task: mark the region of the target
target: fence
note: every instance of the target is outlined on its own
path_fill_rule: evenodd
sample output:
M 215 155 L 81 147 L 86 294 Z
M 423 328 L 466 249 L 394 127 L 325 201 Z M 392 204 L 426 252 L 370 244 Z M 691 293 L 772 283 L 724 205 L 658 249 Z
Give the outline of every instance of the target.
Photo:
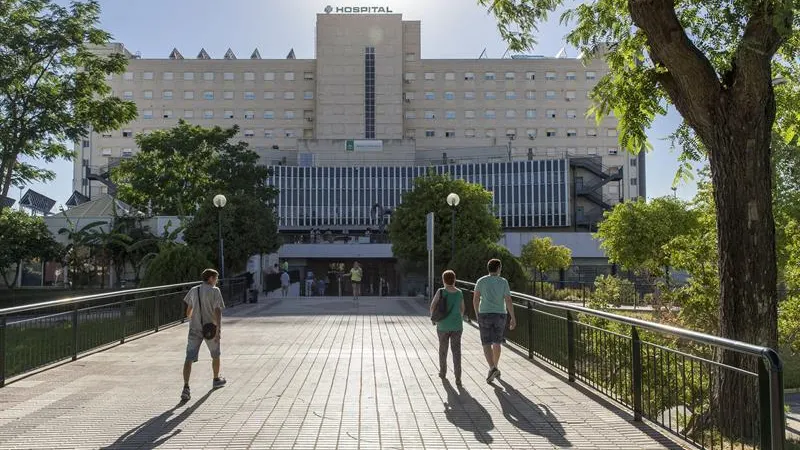
M 782 362 L 778 354 L 772 349 L 568 304 L 548 301 L 521 293 L 511 292 L 517 323 L 515 330 L 507 330 L 507 339 L 527 350 L 529 359 L 538 358 L 566 373 L 570 382 L 578 380 L 631 410 L 636 421 L 646 419 L 701 448 L 737 448 L 784 449 L 785 422 Z M 469 294 L 466 303 L 466 313 L 473 320 L 477 319 Z M 458 280 L 457 285 L 470 293 L 475 284 Z M 744 411 L 744 406 L 758 403 L 758 411 Z
M 68 359 L 75 361 L 80 355 L 113 343 L 124 343 L 127 338 L 149 332 L 158 332 L 161 328 L 184 322 L 186 308 L 182 301 L 186 293 L 200 282 L 193 282 L 157 287 L 119 291 L 0 309 L 0 387 L 4 386 L 7 379 Z M 232 306 L 246 301 L 248 287 L 246 277 L 220 280 L 220 287 L 227 305 Z

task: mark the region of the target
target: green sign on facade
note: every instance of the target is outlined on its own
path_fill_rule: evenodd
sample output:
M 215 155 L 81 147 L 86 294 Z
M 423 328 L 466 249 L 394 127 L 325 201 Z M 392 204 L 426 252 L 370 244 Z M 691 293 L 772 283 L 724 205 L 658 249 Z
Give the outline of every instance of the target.
M 351 152 L 355 150 L 354 140 L 347 140 L 346 143 L 346 151 Z

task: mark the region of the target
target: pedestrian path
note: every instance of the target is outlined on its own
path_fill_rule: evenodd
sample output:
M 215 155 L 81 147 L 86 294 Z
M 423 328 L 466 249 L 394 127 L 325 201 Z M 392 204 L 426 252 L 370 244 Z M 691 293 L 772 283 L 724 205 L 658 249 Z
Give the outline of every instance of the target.
M 682 448 L 646 424 L 632 422 L 630 415 L 509 349 L 501 359 L 502 379 L 493 386 L 485 383 L 486 370 L 477 330 L 466 324 L 463 340 L 464 390 L 438 379 L 437 337 L 421 303 L 412 298 L 362 298 L 357 304 L 348 298 L 306 298 L 264 299 L 258 304 L 237 306 L 226 311 L 222 331 L 222 371 L 229 381 L 227 387 L 211 392 L 210 360 L 204 348 L 192 376 L 192 400 L 180 405 L 181 370 L 186 344 L 186 325 L 173 327 L 12 383 L 0 390 L 0 449 L 112 448 L 407 449 L 465 449 L 469 448 L 530 449 L 564 448 L 587 449 L 645 449 Z

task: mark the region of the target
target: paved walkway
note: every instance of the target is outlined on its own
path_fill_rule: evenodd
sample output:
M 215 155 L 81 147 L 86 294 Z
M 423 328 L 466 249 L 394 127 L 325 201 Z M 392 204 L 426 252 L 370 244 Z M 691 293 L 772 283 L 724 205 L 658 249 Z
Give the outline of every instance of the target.
M 192 377 L 193 398 L 186 404 L 179 404 L 186 325 L 171 328 L 9 384 L 0 391 L 0 448 L 138 448 L 421 449 L 512 448 L 645 449 L 681 448 L 646 425 L 631 422 L 630 416 L 511 351 L 504 352 L 502 381 L 493 386 L 486 384 L 484 364 L 477 331 L 467 324 L 464 335 L 464 389 L 460 391 L 438 379 L 436 335 L 417 300 L 406 298 L 364 298 L 357 307 L 347 298 L 265 299 L 257 305 L 245 305 L 227 310 L 223 330 L 223 374 L 229 379 L 228 387 L 210 392 L 211 374 L 207 351 L 203 350 Z

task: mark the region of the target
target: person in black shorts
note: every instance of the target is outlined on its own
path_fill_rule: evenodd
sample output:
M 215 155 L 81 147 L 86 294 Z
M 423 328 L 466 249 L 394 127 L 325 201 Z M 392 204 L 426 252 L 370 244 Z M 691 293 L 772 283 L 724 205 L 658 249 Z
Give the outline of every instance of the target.
M 500 377 L 499 363 L 502 345 L 505 341 L 504 335 L 506 326 L 510 318 L 509 328 L 513 330 L 516 326 L 516 321 L 510 293 L 510 289 L 508 281 L 500 275 L 502 265 L 500 259 L 491 259 L 487 265 L 488 275 L 482 277 L 477 281 L 473 296 L 473 309 L 477 312 L 481 341 L 489 368 L 487 383 L 492 383 L 494 379 Z

